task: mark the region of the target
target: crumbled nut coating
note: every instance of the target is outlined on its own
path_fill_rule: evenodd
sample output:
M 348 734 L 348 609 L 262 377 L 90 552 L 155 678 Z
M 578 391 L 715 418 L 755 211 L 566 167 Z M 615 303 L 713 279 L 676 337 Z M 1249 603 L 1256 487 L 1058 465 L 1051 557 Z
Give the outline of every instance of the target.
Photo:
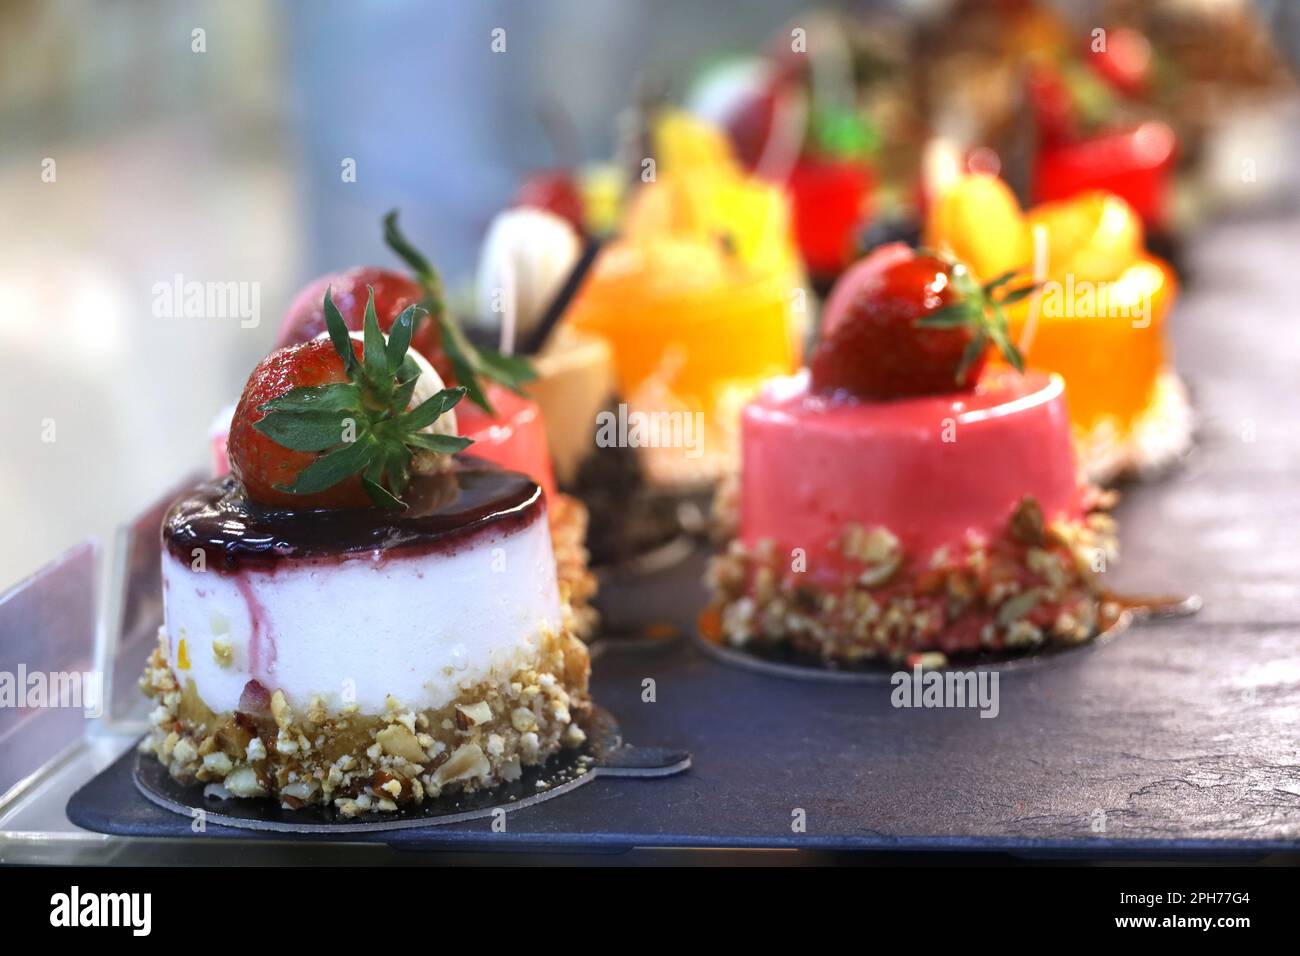
M 844 559 L 843 584 L 838 590 L 815 587 L 790 569 L 773 541 L 750 548 L 732 539 L 710 565 L 707 579 L 715 598 L 707 617 L 722 639 L 733 645 L 785 646 L 831 663 L 848 664 L 877 659 L 899 662 L 918 652 L 958 653 L 979 650 L 1020 650 L 1049 643 L 1076 644 L 1096 635 L 1101 591 L 1096 574 L 1116 552 L 1114 520 L 1100 508 L 1112 505 L 1114 497 L 1088 491 L 1087 506 L 1094 509 L 1080 521 L 1046 523 L 1037 504 L 1027 497 L 1011 513 L 1003 533 L 990 541 L 974 535 L 960 548 L 945 548 L 928 555 L 906 555 L 889 529 L 846 525 L 838 545 Z
M 568 631 L 540 636 L 534 656 L 521 658 L 513 671 L 463 689 L 460 699 L 436 711 L 413 712 L 391 697 L 383 714 L 358 714 L 355 706 L 331 715 L 317 697 L 295 709 L 280 689 L 271 693 L 269 713 L 212 713 L 200 699 L 191 679 L 182 684 L 167 663 L 165 634 L 149 660 L 141 684 L 146 693 L 160 702 L 151 715 L 152 731 L 141 748 L 156 755 L 179 781 L 219 782 L 235 797 L 277 796 L 285 807 L 295 809 L 314 804 L 331 804 L 345 817 L 393 810 L 444 794 L 487 788 L 518 779 L 524 767 L 540 763 L 564 747 L 579 747 L 586 737 L 579 724 L 591 713 L 588 691 L 589 656 L 585 645 Z

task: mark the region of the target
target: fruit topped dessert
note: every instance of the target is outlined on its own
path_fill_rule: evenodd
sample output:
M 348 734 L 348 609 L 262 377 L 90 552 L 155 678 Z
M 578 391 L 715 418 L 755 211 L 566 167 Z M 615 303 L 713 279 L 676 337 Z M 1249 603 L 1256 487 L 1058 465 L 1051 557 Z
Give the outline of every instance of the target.
M 593 633 L 597 617 L 590 603 L 598 586 L 589 569 L 585 542 L 589 517 L 583 503 L 558 491 L 547 441 L 547 429 L 540 406 L 524 391 L 537 375 L 528 360 L 474 345 L 446 306 L 441 277 L 431 264 L 402 233 L 395 211 L 384 218 L 384 238 L 391 250 L 409 266 L 410 274 L 377 267 L 359 267 L 318 277 L 296 294 L 277 332 L 277 348 L 321 339 L 327 332 L 323 296 L 328 289 L 343 324 L 354 333 L 362 328 L 369 289 L 373 289 L 375 310 L 380 330 L 386 334 L 406 307 L 420 305 L 429 317 L 418 325 L 410 344 L 410 355 L 430 365 L 444 383 L 465 387 L 467 400 L 459 409 L 460 431 L 475 443 L 475 456 L 530 476 L 544 491 L 562 589 L 573 610 L 575 630 L 585 638 Z M 215 470 L 219 475 L 226 471 L 229 426 L 219 420 L 213 436 Z
M 636 444 L 650 484 L 680 490 L 706 489 L 734 466 L 737 450 L 735 427 L 738 411 L 767 377 L 792 371 L 797 366 L 802 330 L 809 314 L 796 292 L 803 287 L 800 267 L 791 241 L 788 204 L 780 190 L 743 174 L 721 132 L 683 115 L 667 114 L 657 123 L 653 174 L 646 165 L 645 179 L 630 198 L 618 238 L 606 244 L 567 318 L 576 331 L 604 339 L 612 351 L 618 390 L 627 407 L 620 411 L 618 432 Z
M 377 309 L 423 293 L 393 284 L 366 290 L 361 332 L 353 332 L 328 287 L 321 295 L 326 336 L 279 348 L 254 368 L 236 408 L 229 438 L 230 475 L 203 483 L 174 502 L 163 522 L 164 626 L 141 683 L 158 702 L 145 744 L 181 782 L 201 781 L 217 796 L 273 797 L 288 809 L 323 804 L 345 817 L 415 805 L 444 794 L 497 786 L 585 739 L 589 653 L 570 628 L 546 517 L 549 502 L 536 481 L 471 457 L 457 457 L 472 441 L 458 433 L 456 410 L 468 386 L 446 387 L 435 365 L 411 345 L 432 340 L 412 302 L 381 323 Z
M 1171 268 L 1145 250 L 1142 221 L 1129 204 L 1116 195 L 1097 191 L 1036 207 L 1024 214 L 1005 183 L 993 175 L 979 173 L 963 175 L 940 192 L 927 221 L 927 243 L 969 264 L 977 278 L 985 280 L 1012 270 L 1027 278 L 1038 269 L 1042 295 L 1007 306 L 1006 313 L 1012 338 L 1025 343 L 1026 359 L 1036 366 L 1060 374 L 1065 381 L 1079 458 L 1091 480 L 1108 481 L 1120 473 L 1150 471 L 1166 464 L 1186 450 L 1191 438 L 1191 414 L 1183 386 L 1170 364 L 1164 328 L 1179 287 Z
M 780 651 L 839 667 L 880 659 L 896 661 L 924 651 L 958 657 L 1081 642 L 1097 633 L 1101 600 L 1094 576 L 1113 549 L 1110 518 L 1096 510 L 1101 501 L 1077 477 L 1062 383 L 1059 377 L 1021 369 L 1021 357 L 1009 337 L 1004 310 L 1032 295 L 1032 288 L 1003 274 L 979 285 L 964 265 L 898 244 L 882 246 L 843 275 L 825 306 L 821 337 L 806 371 L 770 382 L 742 413 L 742 465 L 729 516 L 734 538 L 709 569 L 715 601 L 700 623 L 706 637 L 762 652 Z M 1014 368 L 985 366 L 992 347 Z
M 565 318 L 566 306 L 581 285 L 599 248 L 583 241 L 581 234 L 565 218 L 547 209 L 523 207 L 505 210 L 493 219 L 482 247 L 476 281 L 478 316 L 497 326 L 502 341 L 527 358 L 536 374 L 525 386 L 528 396 L 539 405 L 546 424 L 546 435 L 555 476 L 561 486 L 571 486 L 580 465 L 593 449 L 593 423 L 613 394 L 612 358 L 608 344 L 602 338 L 577 332 Z

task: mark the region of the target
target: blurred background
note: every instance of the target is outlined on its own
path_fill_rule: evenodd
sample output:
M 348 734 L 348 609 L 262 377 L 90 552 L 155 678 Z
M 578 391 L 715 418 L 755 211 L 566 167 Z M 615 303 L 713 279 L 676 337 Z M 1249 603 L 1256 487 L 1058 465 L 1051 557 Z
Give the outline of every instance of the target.
M 210 423 L 273 341 L 277 324 L 296 288 L 323 271 L 359 263 L 393 264 L 381 241 L 379 218 L 393 207 L 455 286 L 469 280 L 487 226 L 531 169 L 609 158 L 621 142 L 619 118 L 649 92 L 680 97 L 700 64 L 765 48 L 806 7 L 774 0 L 707 3 L 679 0 L 488 2 L 147 3 L 9 0 L 0 9 L 0 339 L 5 360 L 0 469 L 4 546 L 0 551 L 0 588 L 19 579 L 88 534 L 102 537 L 193 469 L 204 467 Z M 1238 160 L 1230 142 L 1199 140 L 1200 173 L 1220 185 L 1177 195 L 1167 216 L 1173 232 L 1215 202 L 1230 215 L 1283 209 L 1291 144 L 1278 131 L 1296 127 L 1292 86 L 1282 75 L 1300 43 L 1300 3 L 1185 2 L 1044 4 L 1085 32 L 1090 24 L 1146 16 L 1153 42 L 1194 79 L 1199 57 L 1230 78 L 1209 93 L 1189 80 L 1171 94 L 1186 113 L 1230 115 L 1253 145 L 1259 176 L 1277 179 L 1278 190 L 1252 190 L 1254 209 L 1232 205 Z M 963 68 L 961 3 L 881 1 L 823 5 L 867 30 L 895 72 L 918 50 L 944 52 L 949 69 Z M 184 280 L 245 283 L 257 290 L 258 318 L 156 315 L 157 285 Z M 974 85 L 942 107 L 929 103 L 929 122 L 970 143 L 982 136 L 970 116 L 995 127 Z M 1234 23 L 1245 14 L 1258 29 L 1242 35 L 1204 32 L 1215 16 Z M 558 104 L 568 128 L 558 143 L 539 118 Z M 1179 27 L 1187 21 L 1202 24 L 1190 48 Z M 506 49 L 491 48 L 498 28 Z

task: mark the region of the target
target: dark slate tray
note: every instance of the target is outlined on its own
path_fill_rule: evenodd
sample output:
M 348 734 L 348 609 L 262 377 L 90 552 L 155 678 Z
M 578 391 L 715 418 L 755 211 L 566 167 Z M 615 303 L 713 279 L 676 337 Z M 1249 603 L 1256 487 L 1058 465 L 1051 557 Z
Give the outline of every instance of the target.
M 596 657 L 594 691 L 601 703 L 618 715 L 626 737 L 693 752 L 693 768 L 681 776 L 648 780 L 599 779 L 547 802 L 510 811 L 507 832 L 492 832 L 490 820 L 346 836 L 408 847 L 562 847 L 595 849 L 640 846 L 980 849 L 1005 851 L 1136 855 L 1184 851 L 1251 853 L 1300 848 L 1300 783 L 1293 734 L 1277 722 L 1300 711 L 1296 683 L 1246 683 L 1293 647 L 1294 635 L 1276 625 L 1203 623 L 1194 619 L 1137 625 L 1104 647 L 1057 656 L 1040 667 L 1000 675 L 1000 716 L 985 720 L 974 710 L 906 710 L 890 706 L 890 683 L 837 685 L 776 678 L 717 663 L 686 638 L 607 640 Z M 72 798 L 68 814 L 81 827 L 131 836 L 191 837 L 190 820 L 145 801 L 130 778 L 135 754 L 129 754 Z M 674 606 L 679 627 L 697 602 L 701 555 L 637 587 L 641 608 Z M 207 837 L 284 839 L 284 835 L 232 830 L 208 824 Z M 654 680 L 654 702 L 643 702 L 645 680 Z M 795 833 L 791 824 L 802 809 L 807 832 Z

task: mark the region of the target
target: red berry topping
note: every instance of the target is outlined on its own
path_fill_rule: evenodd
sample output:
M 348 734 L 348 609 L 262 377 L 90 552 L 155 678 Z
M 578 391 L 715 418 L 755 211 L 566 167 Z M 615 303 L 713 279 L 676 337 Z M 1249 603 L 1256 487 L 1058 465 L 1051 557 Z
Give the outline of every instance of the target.
M 316 454 L 290 450 L 254 427 L 265 416 L 259 407 L 296 389 L 348 381 L 343 363 L 329 340 L 313 340 L 279 349 L 262 360 L 250 375 L 233 417 L 228 442 L 232 471 L 243 483 L 249 497 L 263 504 L 302 507 L 336 508 L 369 505 L 358 476 L 317 495 L 305 498 L 277 489 L 291 484 L 301 471 L 316 458 Z M 354 343 L 358 356 L 362 351 L 361 343 Z
M 232 472 L 243 484 L 249 498 L 265 505 L 304 508 L 402 507 L 400 497 L 407 486 L 417 453 L 452 454 L 470 444 L 467 439 L 425 431 L 466 393 L 464 388 L 444 388 L 414 408 L 409 407 L 421 372 L 418 364 L 407 354 L 419 309 L 410 305 L 393 321 L 387 341 L 381 333 L 372 295 L 363 309 L 364 344 L 354 341 L 328 292 L 324 294 L 322 307 L 329 339 L 316 339 L 279 349 L 262 360 L 250 375 L 233 416 L 228 443 Z
M 1026 297 L 1032 288 L 1016 289 L 995 300 L 993 294 L 1013 277 L 1008 274 L 983 287 L 977 285 L 963 266 L 897 243 L 882 246 L 846 272 L 833 289 L 823 314 L 821 337 L 810 362 L 813 388 L 826 392 L 844 390 L 863 399 L 884 399 L 949 392 L 973 387 L 985 363 L 988 344 L 996 344 L 1017 369 L 1021 367 L 1020 355 L 1007 339 L 1005 319 L 999 306 Z

